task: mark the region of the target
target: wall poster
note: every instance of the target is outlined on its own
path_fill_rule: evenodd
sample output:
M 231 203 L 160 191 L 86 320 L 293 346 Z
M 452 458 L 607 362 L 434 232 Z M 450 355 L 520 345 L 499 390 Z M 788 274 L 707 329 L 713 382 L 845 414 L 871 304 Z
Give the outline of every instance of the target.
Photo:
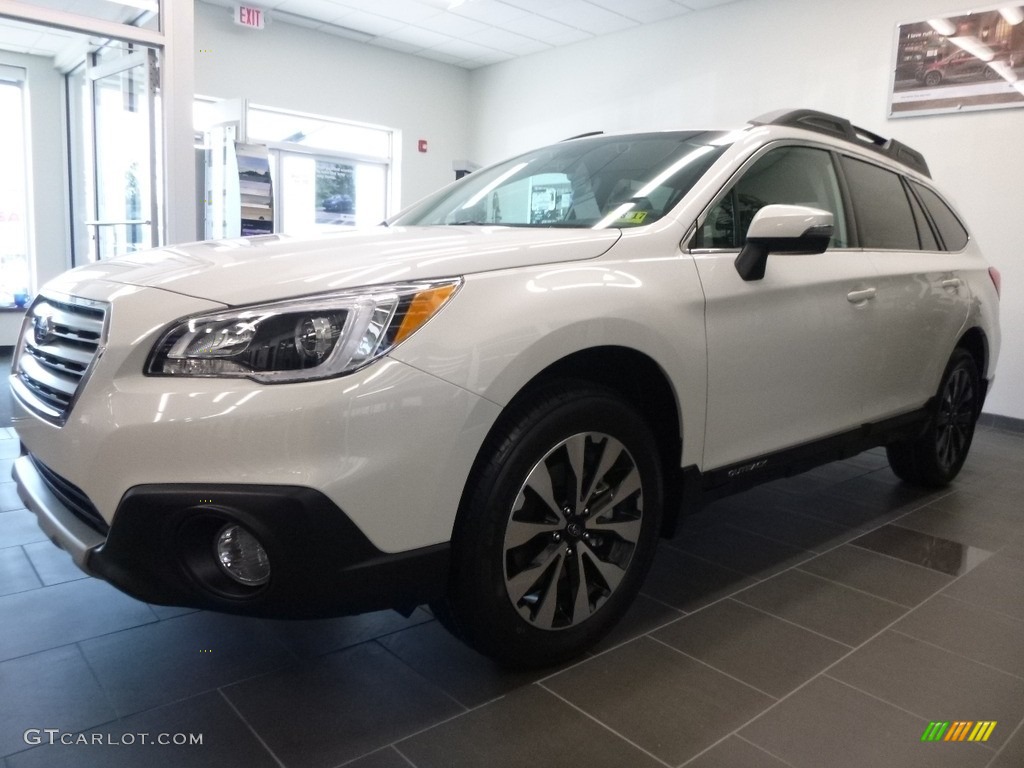
M 1024 107 L 1024 3 L 1004 3 L 992 8 L 898 24 L 888 113 L 893 117 L 1015 107 Z

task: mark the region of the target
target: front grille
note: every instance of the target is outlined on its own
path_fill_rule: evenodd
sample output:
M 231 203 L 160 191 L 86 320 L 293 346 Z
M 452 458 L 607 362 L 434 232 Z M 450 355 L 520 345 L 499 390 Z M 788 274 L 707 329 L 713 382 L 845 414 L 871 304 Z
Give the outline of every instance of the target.
M 30 459 L 44 482 L 52 493 L 79 519 L 94 530 L 105 537 L 109 532 L 109 526 L 102 516 L 83 491 L 45 465 L 33 455 L 29 454 Z
M 107 313 L 105 304 L 71 297 L 59 299 L 45 296 L 38 299 L 26 315 L 18 350 L 18 356 L 12 371 L 12 389 L 27 406 L 47 419 L 59 423 L 64 422 L 104 340 Z

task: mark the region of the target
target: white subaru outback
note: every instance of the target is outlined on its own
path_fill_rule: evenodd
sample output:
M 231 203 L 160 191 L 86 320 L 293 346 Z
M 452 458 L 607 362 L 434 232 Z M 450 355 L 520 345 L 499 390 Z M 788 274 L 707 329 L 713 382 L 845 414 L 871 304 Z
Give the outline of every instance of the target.
M 510 665 L 547 665 L 579 653 L 611 627 L 640 589 L 659 536 L 671 531 L 678 514 L 713 498 L 882 445 L 896 474 L 909 483 L 940 486 L 958 475 L 999 354 L 998 272 L 988 266 L 957 214 L 934 188 L 922 155 L 827 114 L 801 110 L 768 114 L 737 130 L 584 135 L 475 172 L 376 228 L 300 239 L 277 235 L 167 247 L 77 268 L 46 285 L 27 313 L 10 378 L 23 453 L 13 468 L 20 494 L 48 535 L 84 569 L 142 600 L 260 616 L 317 617 L 431 603 L 442 622 L 474 647 Z

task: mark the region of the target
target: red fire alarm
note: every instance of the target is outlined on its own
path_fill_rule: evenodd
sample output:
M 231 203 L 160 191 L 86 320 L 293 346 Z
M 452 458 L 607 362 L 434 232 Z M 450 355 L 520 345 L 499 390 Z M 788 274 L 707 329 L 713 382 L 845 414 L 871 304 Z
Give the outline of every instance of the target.
M 419 139 L 418 142 L 418 151 L 421 153 L 426 153 L 428 150 L 428 142 L 424 139 Z

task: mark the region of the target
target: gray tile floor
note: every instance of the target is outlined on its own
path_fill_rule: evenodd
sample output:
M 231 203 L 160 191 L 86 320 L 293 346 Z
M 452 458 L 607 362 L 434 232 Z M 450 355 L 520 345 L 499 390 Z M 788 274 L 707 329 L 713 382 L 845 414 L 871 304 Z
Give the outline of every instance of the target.
M 185 766 L 404 768 L 538 766 L 740 768 L 1021 767 L 1024 757 L 1024 434 L 981 428 L 971 458 L 957 483 L 941 492 L 926 494 L 898 483 L 878 450 L 725 500 L 686 520 L 673 540 L 663 542 L 643 594 L 625 621 L 588 657 L 562 669 L 533 674 L 504 672 L 449 637 L 423 608 L 407 619 L 390 612 L 325 621 L 275 622 L 145 605 L 79 573 L 42 535 L 8 483 L 0 483 L 0 762 L 4 767 Z M 997 721 L 988 742 L 921 743 L 931 721 Z M 0 474 L 7 476 L 19 444 L 10 429 L 0 429 Z M 203 744 L 149 744 L 163 733 L 179 739 L 201 736 Z

